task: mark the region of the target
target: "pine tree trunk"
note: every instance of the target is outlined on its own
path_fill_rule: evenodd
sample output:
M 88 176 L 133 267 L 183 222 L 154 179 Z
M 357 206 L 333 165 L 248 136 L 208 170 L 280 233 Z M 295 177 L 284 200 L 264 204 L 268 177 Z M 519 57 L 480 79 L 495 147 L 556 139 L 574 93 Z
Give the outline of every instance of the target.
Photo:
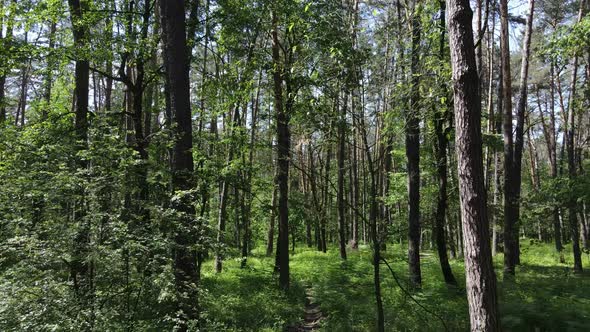
M 566 145 L 567 155 L 568 177 L 571 182 L 575 181 L 577 174 L 575 151 L 575 111 L 573 101 L 576 95 L 576 85 L 579 57 L 575 55 L 573 60 L 572 69 L 572 75 L 569 100 L 568 105 L 567 121 L 568 125 L 566 131 Z M 577 218 L 577 204 L 576 193 L 571 193 L 568 203 L 568 216 L 571 235 L 572 245 L 574 260 L 574 273 L 582 273 L 582 267 L 581 252 L 579 242 L 580 238 L 579 231 L 579 224 Z M 578 22 L 580 22 L 584 16 L 585 8 L 585 0 L 580 0 L 580 5 L 578 17 Z
M 515 182 L 519 177 L 515 175 L 514 158 L 512 103 L 512 95 L 510 63 L 509 37 L 508 30 L 508 13 L 507 0 L 500 0 L 501 30 L 501 52 L 503 96 L 503 125 L 504 147 L 504 272 L 504 276 L 508 277 L 515 274 L 515 266 L 517 262 L 516 244 L 518 235 L 516 225 L 518 219 L 517 192 L 515 188 Z
M 512 183 L 513 189 L 513 196 L 514 228 L 514 264 L 520 264 L 520 250 L 519 241 L 520 219 L 520 200 L 522 180 L 522 159 L 524 144 L 524 129 L 527 100 L 527 93 L 528 75 L 532 29 L 532 24 L 535 0 L 529 0 L 529 11 L 526 25 L 522 51 L 522 61 L 520 77 L 520 85 L 516 116 L 516 130 L 515 130 L 512 172 L 513 179 Z
M 479 92 L 479 82 L 473 45 L 472 14 L 468 0 L 447 0 L 448 14 L 449 20 L 448 24 L 452 65 L 452 73 L 454 88 L 454 100 L 457 156 L 458 162 L 459 188 L 465 252 L 466 283 L 471 325 L 471 331 L 499 331 L 497 310 L 496 279 L 493 268 L 490 244 L 486 196 L 483 180 L 483 165 L 481 127 L 481 100 Z

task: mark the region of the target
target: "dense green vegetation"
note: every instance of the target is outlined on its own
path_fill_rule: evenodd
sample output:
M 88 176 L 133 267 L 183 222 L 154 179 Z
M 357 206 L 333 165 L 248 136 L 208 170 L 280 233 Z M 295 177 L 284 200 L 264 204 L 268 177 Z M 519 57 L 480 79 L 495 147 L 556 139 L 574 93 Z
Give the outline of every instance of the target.
M 227 262 L 226 273 L 216 274 L 211 263 L 206 263 L 203 268 L 203 284 L 208 291 L 204 298 L 207 304 L 207 316 L 218 330 L 276 331 L 286 324 L 302 319 L 303 310 L 303 289 L 310 287 L 326 315 L 323 327 L 326 331 L 369 331 L 373 329 L 374 319 L 374 305 L 372 293 L 371 254 L 366 245 L 361 245 L 359 250 L 350 252 L 347 261 L 339 261 L 337 248 L 332 248 L 326 254 L 306 248 L 297 248 L 292 257 L 293 288 L 285 296 L 275 289 L 276 277 L 273 273 L 274 260 L 265 256 L 262 249 L 254 250 L 247 269 L 241 269 L 237 260 Z M 583 331 L 590 319 L 590 285 L 586 280 L 587 276 L 574 275 L 568 267 L 573 263 L 571 258 L 560 264 L 558 255 L 550 245 L 527 240 L 522 243 L 522 264 L 517 271 L 518 277 L 515 281 L 500 282 L 498 286 L 502 328 L 507 331 L 520 331 L 538 328 L 543 331 Z M 400 282 L 401 288 L 388 270 L 384 270 L 383 289 L 387 330 L 401 330 L 440 331 L 445 329 L 440 319 L 444 320 L 448 331 L 468 330 L 468 314 L 462 261 L 452 261 L 452 267 L 460 284 L 455 288 L 446 288 L 436 256 L 431 250 L 425 250 L 421 261 L 425 277 L 423 289 L 419 292 L 407 293 L 407 263 L 404 255 L 406 248 L 399 245 L 390 245 L 384 255 Z M 497 255 L 494 261 L 499 280 L 502 280 L 502 255 Z M 590 257 L 585 255 L 584 264 L 590 263 Z
M 0 331 L 317 331 L 584 331 L 590 328 L 590 29 L 590 0 L 0 0 Z

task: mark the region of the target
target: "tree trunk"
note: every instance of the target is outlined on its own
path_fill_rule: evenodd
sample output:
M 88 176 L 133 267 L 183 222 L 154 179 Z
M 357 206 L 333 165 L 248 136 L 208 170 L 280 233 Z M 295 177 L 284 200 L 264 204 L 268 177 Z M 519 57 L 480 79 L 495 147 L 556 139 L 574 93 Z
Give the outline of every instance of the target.
M 331 203 L 330 194 L 330 176 L 332 153 L 332 145 L 328 140 L 328 147 L 326 153 L 326 158 L 324 180 L 324 212 L 321 227 L 321 231 L 322 250 L 325 254 L 327 250 L 326 227 L 327 224 L 330 219 L 330 212 L 331 208 L 330 203 Z
M 90 224 L 86 217 L 85 200 L 83 188 L 78 188 L 80 198 L 75 201 L 76 210 L 74 219 L 78 224 L 78 229 L 74 241 L 74 245 L 72 261 L 70 265 L 71 269 L 70 273 L 74 282 L 74 289 L 83 306 L 90 306 L 92 299 L 92 287 L 91 268 L 88 256 L 90 250 L 89 246 L 90 240 Z M 87 137 L 88 125 L 87 121 L 88 109 L 89 77 L 89 64 L 88 60 L 77 58 L 75 65 L 75 71 L 74 75 L 75 87 L 75 115 L 74 120 L 75 134 L 77 143 L 76 148 L 78 152 L 87 149 Z M 68 0 L 70 11 L 74 41 L 78 49 L 83 49 L 88 41 L 87 28 L 83 23 L 84 14 L 88 7 L 88 3 L 83 0 Z M 76 166 L 80 169 L 87 169 L 87 163 L 84 159 L 77 158 Z M 86 322 L 91 325 L 93 322 Z
M 459 188 L 465 252 L 466 285 L 470 316 L 471 331 L 499 331 L 497 311 L 496 279 L 493 267 L 489 239 L 489 229 L 485 190 L 483 180 L 483 165 L 481 127 L 481 100 L 479 92 L 479 84 L 473 44 L 472 13 L 468 0 L 447 0 L 449 22 L 448 24 L 452 65 L 452 73 L 454 88 L 454 100 L 457 156 L 458 162 Z
M 346 225 L 345 214 L 344 189 L 345 167 L 344 158 L 345 160 L 345 153 L 346 111 L 348 100 L 348 95 L 346 93 L 341 107 L 336 102 L 336 107 L 339 112 L 338 125 L 338 151 L 337 155 L 338 163 L 338 191 L 337 195 L 338 215 L 339 248 L 340 252 L 340 257 L 346 261 L 346 242 L 345 229 Z
M 512 96 L 509 41 L 508 13 L 507 0 L 500 0 L 501 30 L 501 52 L 503 96 L 503 125 L 504 147 L 504 265 L 505 277 L 515 274 L 516 256 L 517 258 L 516 238 L 518 237 L 516 225 L 518 218 L 517 193 L 515 186 L 515 182 L 519 177 L 515 175 L 514 158 L 514 153 L 512 115 Z
M 21 82 L 19 90 L 19 97 L 14 125 L 18 126 L 20 120 L 20 126 L 24 128 L 25 122 L 25 114 L 27 103 L 28 91 L 29 81 L 30 61 L 26 61 L 26 62 L 21 69 Z M 25 32 L 25 43 L 27 43 L 28 32 Z
M 10 10 L 8 15 L 8 19 L 6 25 L 6 33 L 4 37 L 2 37 L 2 31 L 3 15 L 0 15 L 0 41 L 4 45 L 8 45 L 9 48 L 13 41 L 13 30 L 14 26 L 15 10 Z M 5 123 L 7 118 L 5 97 L 6 95 L 6 72 L 9 72 L 10 68 L 5 68 L 0 75 L 0 125 Z M 4 1 L 0 1 L 0 12 L 4 13 Z M 11 2 L 13 6 L 16 6 L 16 0 L 12 0 Z
M 575 155 L 575 116 L 574 101 L 576 94 L 576 84 L 579 58 L 577 54 L 573 58 L 571 86 L 568 106 L 566 137 L 567 160 L 568 168 L 568 177 L 571 184 L 577 178 L 577 171 Z M 582 273 L 582 267 L 581 252 L 579 242 L 580 238 L 579 231 L 579 224 L 577 218 L 577 196 L 573 191 L 570 195 L 568 205 L 568 216 L 571 235 L 572 245 L 574 260 L 574 273 Z M 580 4 L 578 18 L 579 23 L 584 16 L 585 10 L 585 0 L 580 0 Z
M 550 92 L 549 123 L 547 124 L 542 110 L 540 110 L 540 117 L 548 153 L 550 168 L 550 177 L 555 180 L 558 176 L 557 157 L 555 125 L 555 67 L 552 60 L 550 67 Z M 563 250 L 560 219 L 559 206 L 554 206 L 552 210 L 553 226 L 555 247 L 560 257 L 560 262 L 565 264 L 565 259 L 563 255 Z M 537 99 L 540 104 L 540 97 L 537 90 Z
M 173 250 L 175 283 L 178 300 L 178 331 L 184 331 L 188 330 L 188 322 L 198 318 L 198 303 L 197 290 L 199 275 L 196 264 L 197 260 L 196 252 L 191 247 L 195 244 L 196 236 L 185 230 L 193 228 L 195 212 L 191 197 L 184 192 L 193 188 L 191 179 L 194 168 L 192 154 L 192 131 L 189 84 L 189 65 L 187 47 L 185 13 L 185 4 L 183 0 L 160 1 L 161 24 L 163 32 L 164 50 L 164 63 L 169 87 L 168 91 L 171 120 L 174 126 L 176 137 L 172 151 L 171 165 L 172 171 L 172 189 L 180 198 L 173 201 L 172 207 L 179 213 L 179 224 L 174 237 L 175 246 Z
M 408 179 L 409 216 L 408 255 L 410 281 L 413 287 L 419 288 L 421 284 L 420 253 L 420 213 L 419 209 L 420 205 L 420 168 L 419 164 L 420 160 L 420 149 L 419 106 L 420 108 L 419 75 L 418 70 L 421 32 L 421 15 L 420 4 L 416 4 L 412 18 L 412 49 L 411 72 L 412 77 L 411 86 L 409 111 L 406 116 L 406 148 Z
M 447 144 L 448 146 L 447 134 L 444 127 L 449 118 L 449 110 L 445 107 L 441 113 L 435 113 L 434 125 L 436 134 L 435 153 L 436 169 L 438 181 L 438 190 L 437 205 L 435 215 L 435 227 L 434 231 L 436 239 L 437 248 L 442 271 L 446 283 L 452 285 L 456 285 L 457 283 L 451 269 L 448 259 L 446 238 L 445 235 L 445 220 L 447 205 Z M 445 5 L 445 1 L 440 1 L 441 13 L 440 29 L 441 33 L 439 55 L 442 61 L 445 54 L 445 32 L 446 28 Z
M 278 189 L 276 184 L 278 180 L 277 178 L 278 174 L 278 169 L 275 165 L 275 173 L 273 181 L 273 189 L 271 201 L 271 205 L 270 218 L 268 234 L 267 239 L 267 244 L 266 255 L 271 256 L 273 252 L 273 244 L 274 240 L 275 226 L 277 207 L 277 201 Z
M 56 22 L 52 21 L 50 24 L 49 39 L 49 53 L 47 57 L 47 67 L 45 71 L 44 84 L 43 98 L 45 103 L 42 109 L 41 120 L 44 121 L 47 119 L 48 114 L 51 104 L 51 96 L 53 80 L 53 71 L 55 64 L 55 58 L 53 54 L 55 48 Z
M 222 244 L 224 242 L 227 214 L 227 207 L 229 199 L 229 189 L 230 185 L 228 179 L 224 178 L 221 183 L 219 195 L 218 220 L 217 231 L 217 236 L 216 240 L 218 244 Z M 238 125 L 239 113 L 239 106 L 235 106 L 233 113 L 231 115 L 232 123 L 228 132 L 229 137 L 233 137 L 234 127 Z M 218 250 L 215 260 L 215 264 L 216 272 L 218 273 L 222 272 L 223 258 L 220 252 Z M 233 159 L 234 149 L 231 143 L 228 147 L 228 152 L 225 165 L 229 166 Z M 236 231 L 239 229 L 236 226 Z
M 245 183 L 245 199 L 243 216 L 244 232 L 242 248 L 242 265 L 246 264 L 246 259 L 250 252 L 251 232 L 250 225 L 251 223 L 252 199 L 253 201 L 252 188 L 253 164 L 254 160 L 254 154 L 258 117 L 261 86 L 262 72 L 259 75 L 257 84 L 256 97 L 252 99 L 252 105 L 250 136 L 248 158 L 248 166 L 246 170 Z
M 283 90 L 282 86 L 284 69 L 281 63 L 280 54 L 280 45 L 278 33 L 278 25 L 277 8 L 273 8 L 272 17 L 272 57 L 274 65 L 273 77 L 274 97 L 274 106 L 276 115 L 277 145 L 277 155 L 278 173 L 277 177 L 278 193 L 279 239 L 277 246 L 279 262 L 279 286 L 286 291 L 289 287 L 289 233 L 288 212 L 289 168 L 290 144 L 289 117 L 285 110 L 283 103 Z
M 523 43 L 522 60 L 520 79 L 520 85 L 519 96 L 516 115 L 516 129 L 514 143 L 512 176 L 513 196 L 514 228 L 514 263 L 519 265 L 520 261 L 519 231 L 520 227 L 520 200 L 522 180 L 522 159 L 524 144 L 524 129 L 527 101 L 527 88 L 531 38 L 532 32 L 532 24 L 534 12 L 534 0 L 529 0 L 529 10 Z
M 373 159 L 367 137 L 368 134 L 366 129 L 363 112 L 361 114 L 358 123 L 362 138 L 365 152 L 364 154 L 366 159 L 369 176 L 369 190 L 368 194 L 369 204 L 369 221 L 370 235 L 373 252 L 373 275 L 374 291 L 377 310 L 377 331 L 381 332 L 385 332 L 384 323 L 384 315 L 382 298 L 381 294 L 380 273 L 380 267 L 381 257 L 380 250 L 381 246 L 380 242 L 378 222 L 377 219 L 378 213 L 376 175 L 376 171 L 374 167 Z M 360 109 L 364 110 L 364 106 Z

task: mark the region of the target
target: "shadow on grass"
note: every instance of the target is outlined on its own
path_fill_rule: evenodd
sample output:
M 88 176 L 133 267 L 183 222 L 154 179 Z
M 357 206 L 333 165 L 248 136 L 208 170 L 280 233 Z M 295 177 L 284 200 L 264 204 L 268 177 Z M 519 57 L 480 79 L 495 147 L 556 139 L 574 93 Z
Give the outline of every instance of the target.
M 249 259 L 249 265 L 243 269 L 239 269 L 239 262 L 226 261 L 223 272 L 219 274 L 214 273 L 212 265 L 204 267 L 206 271 L 202 280 L 202 287 L 206 290 L 202 297 L 203 306 L 206 316 L 208 330 L 215 331 L 280 331 L 286 325 L 297 321 L 302 317 L 304 310 L 304 289 L 299 282 L 292 280 L 290 290 L 285 293 L 278 288 L 278 277 L 273 274 L 270 259 L 253 257 Z
M 310 249 L 299 249 L 291 257 L 291 290 L 285 294 L 277 288 L 277 277 L 273 273 L 274 259 L 261 256 L 249 257 L 247 269 L 239 269 L 239 261 L 227 261 L 222 274 L 214 274 L 212 262 L 207 262 L 204 267 L 203 287 L 206 291 L 202 298 L 210 330 L 221 331 L 281 331 L 284 327 L 301 319 L 304 312 L 305 287 L 311 287 L 315 300 L 319 303 L 326 318 L 323 322 L 322 331 L 374 331 L 376 318 L 371 252 L 367 247 L 357 251 L 350 251 L 346 262 L 340 259 L 337 250 L 330 250 L 326 254 Z M 501 256 L 495 258 L 495 264 L 498 281 L 501 324 L 504 331 L 590 331 L 590 276 L 587 271 L 584 275 L 574 275 L 569 266 L 553 262 L 550 246 L 535 246 L 523 244 L 523 265 L 518 267 L 515 282 L 502 282 Z M 421 291 L 412 291 L 411 296 L 421 304 L 416 304 L 407 293 L 400 289 L 389 271 L 383 265 L 381 269 L 381 282 L 387 331 L 445 331 L 437 316 L 444 318 L 449 331 L 467 331 L 469 327 L 468 309 L 465 291 L 463 261 L 451 260 L 451 265 L 460 286 L 450 289 L 444 282 L 436 254 L 423 255 L 421 263 L 423 284 Z M 385 254 L 397 277 L 407 290 L 408 268 L 403 247 L 391 245 Z
M 574 274 L 571 268 L 564 266 L 548 266 L 528 264 L 523 264 L 517 268 L 516 281 L 499 281 L 499 287 L 501 319 L 503 328 L 508 331 L 538 330 L 543 331 L 590 331 L 590 275 L 586 272 L 581 275 Z

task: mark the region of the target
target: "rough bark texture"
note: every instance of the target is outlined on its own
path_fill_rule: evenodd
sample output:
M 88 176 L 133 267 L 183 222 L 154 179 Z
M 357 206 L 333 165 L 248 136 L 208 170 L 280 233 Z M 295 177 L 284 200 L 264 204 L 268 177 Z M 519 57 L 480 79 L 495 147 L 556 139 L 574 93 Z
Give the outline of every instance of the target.
M 447 0 L 449 22 L 448 23 L 452 65 L 452 73 L 454 88 L 454 99 L 459 185 L 465 256 L 466 282 L 470 316 L 471 331 L 499 331 L 497 312 L 496 279 L 493 268 L 489 237 L 489 229 L 485 190 L 483 180 L 483 165 L 481 127 L 481 102 L 473 41 L 472 18 L 473 14 L 468 0 Z
M 518 217 L 518 211 L 516 191 L 514 183 L 517 179 L 515 175 L 514 160 L 514 154 L 512 114 L 512 96 L 510 64 L 508 13 L 507 0 L 500 0 L 501 29 L 501 51 L 503 98 L 503 127 L 504 149 L 504 266 L 505 276 L 515 275 L 516 255 L 516 236 L 516 225 Z
M 288 196 L 288 191 L 290 144 L 289 120 L 283 104 L 283 93 L 282 89 L 283 77 L 283 73 L 280 56 L 280 47 L 278 33 L 278 19 L 275 7 L 272 14 L 272 22 L 273 26 L 272 35 L 272 55 L 274 66 L 273 76 L 274 92 L 274 104 L 276 120 L 277 134 L 277 153 L 278 173 L 277 177 L 278 193 L 279 240 L 277 244 L 279 276 L 279 286 L 284 289 L 289 289 L 289 257 Z
M 171 166 L 172 170 L 172 190 L 182 196 L 173 202 L 173 207 L 179 214 L 179 224 L 174 238 L 175 246 L 173 251 L 175 283 L 178 299 L 178 329 L 185 332 L 188 327 L 188 321 L 198 318 L 197 286 L 199 278 L 196 252 L 190 248 L 195 242 L 195 234 L 188 234 L 187 230 L 193 227 L 195 211 L 189 196 L 181 192 L 192 189 L 191 179 L 194 168 L 192 154 L 192 131 L 189 84 L 189 67 L 187 47 L 185 13 L 185 0 L 160 1 L 160 11 L 161 15 L 164 45 L 164 61 L 168 84 L 171 119 L 175 129 L 175 138 L 172 154 Z

